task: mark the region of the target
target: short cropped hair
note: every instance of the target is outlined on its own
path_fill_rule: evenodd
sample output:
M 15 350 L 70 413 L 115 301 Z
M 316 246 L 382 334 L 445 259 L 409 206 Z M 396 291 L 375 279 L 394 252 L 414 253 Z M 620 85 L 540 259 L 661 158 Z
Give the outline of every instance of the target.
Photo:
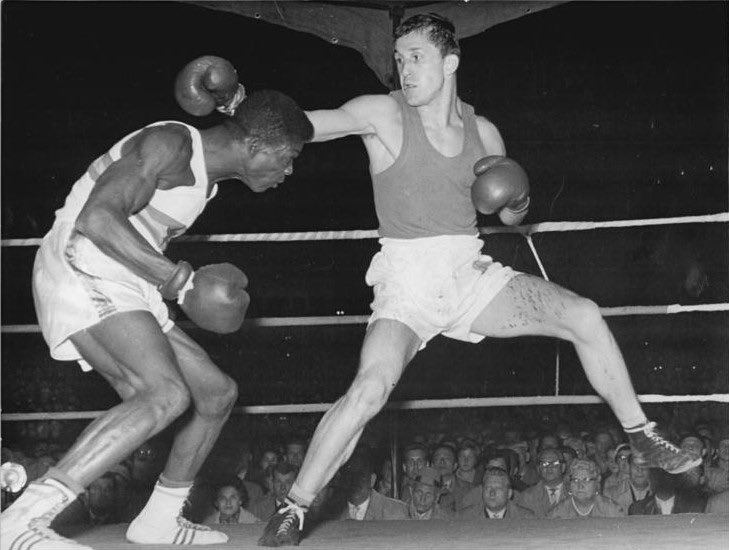
M 506 481 L 508 487 L 511 488 L 512 484 L 510 476 L 505 471 L 500 468 L 490 467 L 485 469 L 482 482 L 484 486 L 486 482 L 487 478 L 498 478 Z
M 477 456 L 480 455 L 480 448 L 478 444 L 474 440 L 470 439 L 463 439 L 458 447 L 457 452 L 459 453 L 466 450 L 471 450 L 475 452 Z
M 213 494 L 213 500 L 215 501 L 220 491 L 226 487 L 232 487 L 238 493 L 242 508 L 245 508 L 249 502 L 249 496 L 244 483 L 236 476 L 231 476 L 218 481 L 215 486 L 215 490 Z
M 394 35 L 396 40 L 404 36 L 413 32 L 422 32 L 426 34 L 429 41 L 437 47 L 444 58 L 447 55 L 452 54 L 460 57 L 461 53 L 460 47 L 455 37 L 455 26 L 449 19 L 434 13 L 415 15 L 402 22 L 395 30 Z
M 234 115 L 226 120 L 224 124 L 236 134 L 242 137 L 250 137 L 260 140 L 265 146 L 279 146 L 297 144 L 304 144 L 312 139 L 314 132 L 313 126 L 303 111 L 294 100 L 285 94 L 274 90 L 260 90 L 252 93 L 243 100 L 236 109 Z
M 270 477 L 273 478 L 274 474 L 278 473 L 280 475 L 285 476 L 291 474 L 298 474 L 299 468 L 294 465 L 284 461 L 280 461 L 276 464 L 268 467 L 267 470 L 271 469 L 270 470 Z
M 429 453 L 428 448 L 424 445 L 416 442 L 412 442 L 405 446 L 402 452 L 403 458 L 408 453 L 412 451 L 422 451 L 427 461 L 429 457 Z

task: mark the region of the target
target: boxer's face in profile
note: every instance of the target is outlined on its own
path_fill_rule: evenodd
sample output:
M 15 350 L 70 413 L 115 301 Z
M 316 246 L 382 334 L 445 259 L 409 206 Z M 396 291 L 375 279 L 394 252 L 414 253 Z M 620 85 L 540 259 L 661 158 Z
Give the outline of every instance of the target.
M 285 177 L 293 174 L 293 162 L 304 146 L 296 144 L 272 147 L 260 145 L 249 149 L 250 153 L 245 162 L 239 178 L 254 192 L 262 192 L 275 187 L 284 181 Z
M 426 32 L 415 31 L 401 37 L 396 41 L 394 57 L 398 71 L 402 89 L 408 104 L 415 107 L 427 104 L 442 87 L 444 79 L 444 58 L 438 48 L 428 38 Z

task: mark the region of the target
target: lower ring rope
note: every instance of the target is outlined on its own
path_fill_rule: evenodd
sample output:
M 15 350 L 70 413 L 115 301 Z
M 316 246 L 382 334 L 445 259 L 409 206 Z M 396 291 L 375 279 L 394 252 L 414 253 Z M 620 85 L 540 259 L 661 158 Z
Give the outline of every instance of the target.
M 564 405 L 603 404 L 604 400 L 596 395 L 562 395 L 560 396 L 530 396 L 508 397 L 464 398 L 402 401 L 388 403 L 385 408 L 397 410 L 421 410 L 425 409 L 503 407 L 537 405 L 537 406 Z M 321 413 L 327 411 L 334 403 L 312 403 L 308 404 L 268 405 L 235 407 L 232 414 L 246 414 L 257 415 L 268 414 Z M 47 412 L 27 413 L 11 413 L 1 414 L 2 421 L 76 420 L 98 418 L 109 411 L 96 411 Z M 729 394 L 683 395 L 670 395 L 647 394 L 638 396 L 639 402 L 644 403 L 712 402 L 729 403 Z
M 678 304 L 646 306 L 623 306 L 600 308 L 601 314 L 605 317 L 642 315 L 655 315 L 674 314 L 692 312 L 716 312 L 729 311 L 729 303 L 684 305 Z M 339 316 L 287 317 L 252 318 L 244 321 L 244 326 L 265 327 L 307 326 L 364 324 L 369 320 L 369 315 L 343 315 Z M 36 324 L 19 324 L 17 325 L 5 325 L 1 327 L 1 333 L 39 333 L 41 328 Z M 184 321 L 178 324 L 184 327 L 193 327 L 192 323 Z

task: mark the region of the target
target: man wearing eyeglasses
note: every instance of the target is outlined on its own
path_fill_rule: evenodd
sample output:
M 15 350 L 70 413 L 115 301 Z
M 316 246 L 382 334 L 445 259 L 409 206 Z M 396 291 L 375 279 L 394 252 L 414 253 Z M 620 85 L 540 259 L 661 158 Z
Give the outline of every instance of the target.
M 568 497 L 550 510 L 547 515 L 548 518 L 568 519 L 590 517 L 621 517 L 627 515 L 626 510 L 610 499 L 600 494 L 600 474 L 598 465 L 594 460 L 578 459 L 572 462 L 569 472 L 569 484 Z
M 602 493 L 606 496 L 610 498 L 620 505 L 627 511 L 633 503 L 643 499 L 650 495 L 651 491 L 651 487 L 649 477 L 649 469 L 645 467 L 628 454 L 629 472 L 629 478 L 616 485 L 606 486 Z
M 564 482 L 565 465 L 560 450 L 548 448 L 543 450 L 538 454 L 537 469 L 539 481 L 519 494 L 516 501 L 522 506 L 530 509 L 534 512 L 536 517 L 542 518 L 546 517 L 549 510 L 566 498 L 567 494 L 567 489 Z

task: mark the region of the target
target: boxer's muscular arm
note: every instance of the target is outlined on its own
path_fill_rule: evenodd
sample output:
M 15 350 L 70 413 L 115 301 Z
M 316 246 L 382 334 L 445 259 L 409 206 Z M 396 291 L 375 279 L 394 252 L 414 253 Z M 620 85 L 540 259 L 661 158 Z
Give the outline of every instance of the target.
M 351 135 L 361 135 L 376 134 L 380 126 L 396 117 L 398 113 L 398 106 L 394 99 L 386 95 L 365 95 L 352 99 L 337 109 L 309 111 L 306 114 L 314 127 L 314 137 L 312 141 L 317 142 L 327 141 Z
M 486 150 L 487 156 L 495 155 L 506 156 L 506 151 L 504 142 L 496 126 L 485 118 L 486 117 L 478 116 L 476 118 L 478 132 L 483 145 Z
M 98 179 L 76 221 L 75 228 L 89 239 L 103 252 L 146 280 L 156 285 L 163 283 L 176 270 L 176 265 L 152 247 L 133 226 L 128 218 L 145 207 L 149 202 L 157 188 L 170 188 L 180 185 L 191 185 L 193 176 L 189 172 L 189 164 L 192 153 L 190 136 L 186 129 L 160 127 L 143 131 L 136 137 L 122 157 L 107 168 Z

